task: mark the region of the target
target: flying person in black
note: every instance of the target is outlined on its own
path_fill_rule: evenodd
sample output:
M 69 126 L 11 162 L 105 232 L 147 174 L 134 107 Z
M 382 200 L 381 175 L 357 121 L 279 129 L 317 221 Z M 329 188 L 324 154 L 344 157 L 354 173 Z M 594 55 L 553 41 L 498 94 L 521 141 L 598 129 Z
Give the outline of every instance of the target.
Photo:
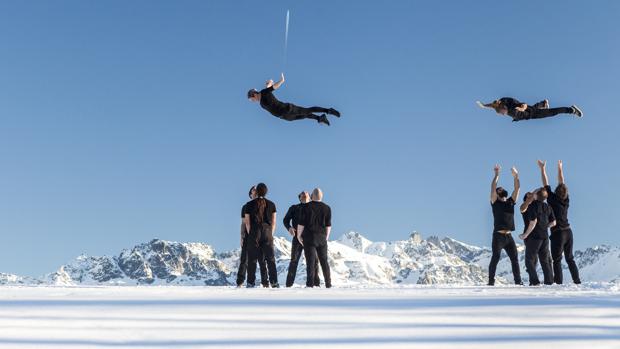
M 314 287 L 315 266 L 316 266 L 315 260 L 318 259 L 322 269 L 326 288 L 331 288 L 331 284 L 330 269 L 328 261 L 328 241 L 331 230 L 331 208 L 322 202 L 323 194 L 320 188 L 315 188 L 312 194 L 312 201 L 304 206 L 302 210 L 301 219 L 298 225 L 297 234 L 297 238 L 303 247 L 306 260 L 307 270 L 307 278 L 306 287 Z
M 264 257 L 266 262 L 269 275 L 269 279 L 271 287 L 275 288 L 279 287 L 277 276 L 274 247 L 273 242 L 273 235 L 275 231 L 276 213 L 276 207 L 274 203 L 265 198 L 268 190 L 267 186 L 263 183 L 259 183 L 256 188 L 256 198 L 247 204 L 244 216 L 244 223 L 248 232 L 248 264 L 247 287 L 251 288 L 255 286 L 256 272 L 256 264 L 259 258 Z
M 575 104 L 570 107 L 549 108 L 549 103 L 546 99 L 531 106 L 528 105 L 510 97 L 504 97 L 490 103 L 484 104 L 478 101 L 477 103 L 480 107 L 485 108 L 494 109 L 498 114 L 511 116 L 514 122 L 524 120 L 547 118 L 561 114 L 572 114 L 579 118 L 583 116 L 582 112 Z
M 517 169 L 514 166 L 511 170 L 514 181 L 514 190 L 510 198 L 506 189 L 497 186 L 501 169 L 500 165 L 495 165 L 494 170 L 495 175 L 492 181 L 490 198 L 494 219 L 494 227 L 492 243 L 492 256 L 489 266 L 489 278 L 488 285 L 492 287 L 495 283 L 496 268 L 501 256 L 501 251 L 505 250 L 510 260 L 515 284 L 520 285 L 522 283 L 518 261 L 518 254 L 516 244 L 510 232 L 515 231 L 514 216 L 514 207 L 518 198 L 520 189 L 520 183 Z
M 302 107 L 289 103 L 284 103 L 280 101 L 273 95 L 273 91 L 279 89 L 284 82 L 284 74 L 282 74 L 280 81 L 276 82 L 269 80 L 266 83 L 266 87 L 260 91 L 253 89 L 249 90 L 247 96 L 249 100 L 260 103 L 261 107 L 277 117 L 287 121 L 292 121 L 304 119 L 312 119 L 329 126 L 330 122 L 327 118 L 326 113 L 340 118 L 340 113 L 336 110 L 332 108 L 314 107 Z M 320 116 L 314 113 L 322 113 Z
M 563 275 L 561 262 L 563 254 L 569 269 L 574 284 L 581 284 L 578 268 L 573 255 L 573 233 L 568 220 L 569 197 L 568 193 L 568 189 L 564 181 L 563 166 L 562 160 L 558 161 L 558 184 L 554 192 L 549 184 L 546 169 L 546 161 L 538 160 L 538 164 L 541 171 L 541 176 L 544 187 L 549 195 L 547 201 L 554 213 L 557 222 L 556 226 L 551 228 L 551 254 L 553 262 L 554 280 L 556 284 L 563 284 Z
M 284 226 L 292 237 L 291 259 L 289 264 L 286 283 L 286 287 L 292 287 L 294 283 L 299 261 L 303 252 L 303 248 L 296 236 L 298 223 L 300 222 L 303 208 L 309 201 L 310 197 L 308 193 L 304 191 L 298 195 L 300 203 L 295 205 L 292 205 L 287 212 L 283 220 Z M 314 286 L 320 286 L 320 279 L 318 273 L 318 259 L 315 259 L 315 269 Z
M 245 280 L 248 263 L 248 254 L 247 250 L 248 242 L 248 232 L 246 229 L 244 222 L 244 218 L 247 207 L 247 203 L 242 207 L 241 216 L 241 225 L 240 229 L 241 235 L 241 245 L 240 262 L 238 270 L 236 283 L 237 287 L 241 287 Z M 264 259 L 261 254 L 258 259 L 259 266 L 261 277 L 261 283 L 263 287 L 269 287 L 266 264 Z M 251 200 L 256 199 L 256 187 L 252 186 L 248 194 Z
M 556 225 L 556 219 L 552 209 L 545 201 L 549 195 L 545 188 L 541 188 L 536 192 L 535 200 L 531 197 L 526 197 L 526 202 L 522 205 L 521 210 L 524 216 L 524 220 L 526 231 L 518 237 L 524 240 L 526 245 L 525 257 L 526 269 L 529 275 L 530 286 L 537 286 L 541 284 L 537 274 L 536 267 L 537 261 L 540 261 L 544 276 L 544 282 L 547 286 L 553 284 L 553 273 L 549 248 L 549 239 L 548 230 Z

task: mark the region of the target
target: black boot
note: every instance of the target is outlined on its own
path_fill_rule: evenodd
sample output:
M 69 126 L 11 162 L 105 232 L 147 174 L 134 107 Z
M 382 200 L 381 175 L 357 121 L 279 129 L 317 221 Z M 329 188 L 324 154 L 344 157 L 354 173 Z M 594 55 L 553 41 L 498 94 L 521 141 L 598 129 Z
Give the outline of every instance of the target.
M 340 112 L 332 108 L 331 108 L 326 112 L 329 114 L 333 115 L 337 117 L 340 117 L 341 116 Z
M 326 126 L 330 126 L 330 123 L 325 114 L 321 114 L 323 115 L 320 115 L 318 122 L 318 123 L 322 124 L 321 123 L 328 125 Z

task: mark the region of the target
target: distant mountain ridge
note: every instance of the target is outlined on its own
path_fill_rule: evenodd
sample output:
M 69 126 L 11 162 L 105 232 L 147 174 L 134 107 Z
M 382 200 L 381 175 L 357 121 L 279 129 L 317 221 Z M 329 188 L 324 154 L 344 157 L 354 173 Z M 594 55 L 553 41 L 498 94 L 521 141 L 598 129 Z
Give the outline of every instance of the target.
M 384 286 L 404 284 L 451 284 L 466 285 L 483 284 L 487 282 L 487 267 L 492 253 L 488 248 L 473 246 L 447 237 L 441 239 L 435 236 L 425 239 L 418 233 L 411 234 L 408 239 L 389 242 L 373 242 L 356 232 L 350 232 L 329 243 L 329 257 L 333 284 L 345 286 L 367 285 Z M 210 245 L 203 243 L 181 243 L 155 239 L 121 251 L 117 256 L 90 256 L 82 255 L 55 271 L 40 278 L 32 278 L 0 273 L 0 285 L 187 285 L 220 286 L 235 285 L 240 249 L 218 253 Z M 584 282 L 620 282 L 620 248 L 602 245 L 574 252 Z M 279 280 L 282 284 L 285 279 L 290 258 L 290 238 L 276 237 L 274 241 Z M 498 268 L 498 283 L 511 283 L 512 276 L 509 262 L 504 254 Z M 305 285 L 305 260 L 299 266 L 296 283 Z M 523 260 L 523 246 L 519 246 L 522 274 L 527 280 Z

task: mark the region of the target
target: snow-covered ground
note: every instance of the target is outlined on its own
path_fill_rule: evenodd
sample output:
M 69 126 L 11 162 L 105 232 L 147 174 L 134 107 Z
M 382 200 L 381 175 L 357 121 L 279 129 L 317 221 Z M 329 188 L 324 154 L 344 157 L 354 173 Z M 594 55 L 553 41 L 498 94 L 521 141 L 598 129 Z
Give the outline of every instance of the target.
M 229 348 L 413 348 L 457 347 L 462 348 L 534 348 L 620 348 L 620 289 L 618 284 L 597 283 L 582 286 L 520 287 L 483 287 L 415 286 L 394 288 L 276 289 L 240 289 L 217 287 L 0 287 L 0 348 L 98 348 L 102 347 Z

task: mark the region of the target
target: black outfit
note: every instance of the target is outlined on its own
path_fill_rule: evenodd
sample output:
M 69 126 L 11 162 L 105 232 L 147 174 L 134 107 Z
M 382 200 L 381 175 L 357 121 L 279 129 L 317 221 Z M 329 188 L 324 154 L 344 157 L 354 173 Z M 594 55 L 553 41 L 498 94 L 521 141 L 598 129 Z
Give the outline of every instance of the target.
M 304 108 L 290 103 L 284 103 L 278 100 L 273 94 L 273 86 L 260 91 L 261 96 L 260 101 L 261 108 L 262 107 L 273 115 L 284 120 L 291 121 L 306 119 L 312 119 L 318 121 L 320 120 L 321 116 L 312 114 L 316 112 L 321 113 L 329 113 L 330 109 L 319 107 Z
M 544 283 L 548 285 L 553 284 L 553 272 L 551 264 L 551 258 L 549 248 L 548 227 L 549 223 L 555 220 L 554 212 L 546 203 L 535 200 L 528 208 L 524 215 L 525 230 L 528 227 L 530 222 L 537 219 L 537 224 L 525 241 L 526 250 L 525 257 L 526 269 L 529 275 L 529 279 L 530 285 L 539 285 L 540 281 L 537 274 L 536 267 L 537 262 L 539 259 L 544 275 Z
M 548 108 L 543 108 L 544 101 L 538 102 L 532 106 L 528 106 L 524 112 L 518 111 L 515 109 L 524 103 L 509 97 L 505 97 L 498 100 L 508 109 L 507 114 L 512 117 L 514 122 L 523 120 L 538 119 L 555 116 L 559 114 L 574 114 L 574 109 L 570 107 Z
M 248 261 L 247 276 L 247 280 L 248 286 L 254 286 L 256 277 L 256 263 L 261 257 L 264 258 L 268 270 L 269 280 L 272 286 L 278 285 L 272 230 L 273 225 L 272 216 L 276 211 L 276 207 L 274 203 L 264 198 L 257 198 L 247 203 L 246 209 L 245 213 L 250 215 L 250 232 L 247 236 Z M 259 216 L 259 203 L 262 199 L 265 203 L 265 208 L 262 216 Z
M 286 287 L 291 287 L 294 283 L 297 271 L 299 261 L 303 252 L 303 247 L 295 235 L 292 239 L 291 257 L 288 269 L 286 284 Z M 287 231 L 292 227 L 297 231 L 297 226 L 301 218 L 301 211 L 304 205 L 306 205 L 301 203 L 296 205 L 292 205 L 287 212 L 283 220 L 284 225 Z M 320 286 L 320 279 L 318 273 L 318 259 L 316 259 L 315 268 L 315 275 L 313 279 L 314 286 Z
M 331 227 L 331 210 L 329 206 L 321 202 L 313 201 L 303 206 L 301 213 L 301 218 L 299 225 L 305 226 L 302 235 L 304 245 L 304 251 L 307 267 L 307 278 L 306 287 L 314 287 L 313 279 L 316 272 L 316 259 L 318 259 L 322 269 L 326 288 L 331 288 L 330 268 L 328 262 L 327 227 Z
M 563 253 L 574 283 L 581 284 L 578 268 L 573 255 L 573 233 L 568 220 L 569 196 L 565 199 L 560 198 L 556 193 L 552 191 L 550 186 L 546 186 L 545 188 L 549 195 L 547 201 L 554 213 L 556 219 L 557 225 L 551 229 L 551 255 L 553 260 L 554 280 L 556 284 L 563 284 L 563 274 L 561 262 Z
M 237 286 L 242 285 L 245 280 L 247 268 L 248 268 L 248 237 L 247 230 L 243 236 L 240 257 L 240 262 L 238 270 L 236 282 Z M 266 264 L 261 252 L 258 261 L 261 277 L 261 284 L 265 287 L 269 285 Z M 247 206 L 247 204 L 242 207 L 241 217 L 244 218 Z
M 511 196 L 506 201 L 496 200 L 492 205 L 494 220 L 494 229 L 492 241 L 492 257 L 489 266 L 489 285 L 494 285 L 497 265 L 500 259 L 502 250 L 505 250 L 511 262 L 512 270 L 515 284 L 520 284 L 522 283 L 518 261 L 518 253 L 516 244 L 510 232 L 515 230 L 514 217 L 514 210 L 515 202 Z M 507 233 L 502 233 L 502 231 L 510 231 Z

